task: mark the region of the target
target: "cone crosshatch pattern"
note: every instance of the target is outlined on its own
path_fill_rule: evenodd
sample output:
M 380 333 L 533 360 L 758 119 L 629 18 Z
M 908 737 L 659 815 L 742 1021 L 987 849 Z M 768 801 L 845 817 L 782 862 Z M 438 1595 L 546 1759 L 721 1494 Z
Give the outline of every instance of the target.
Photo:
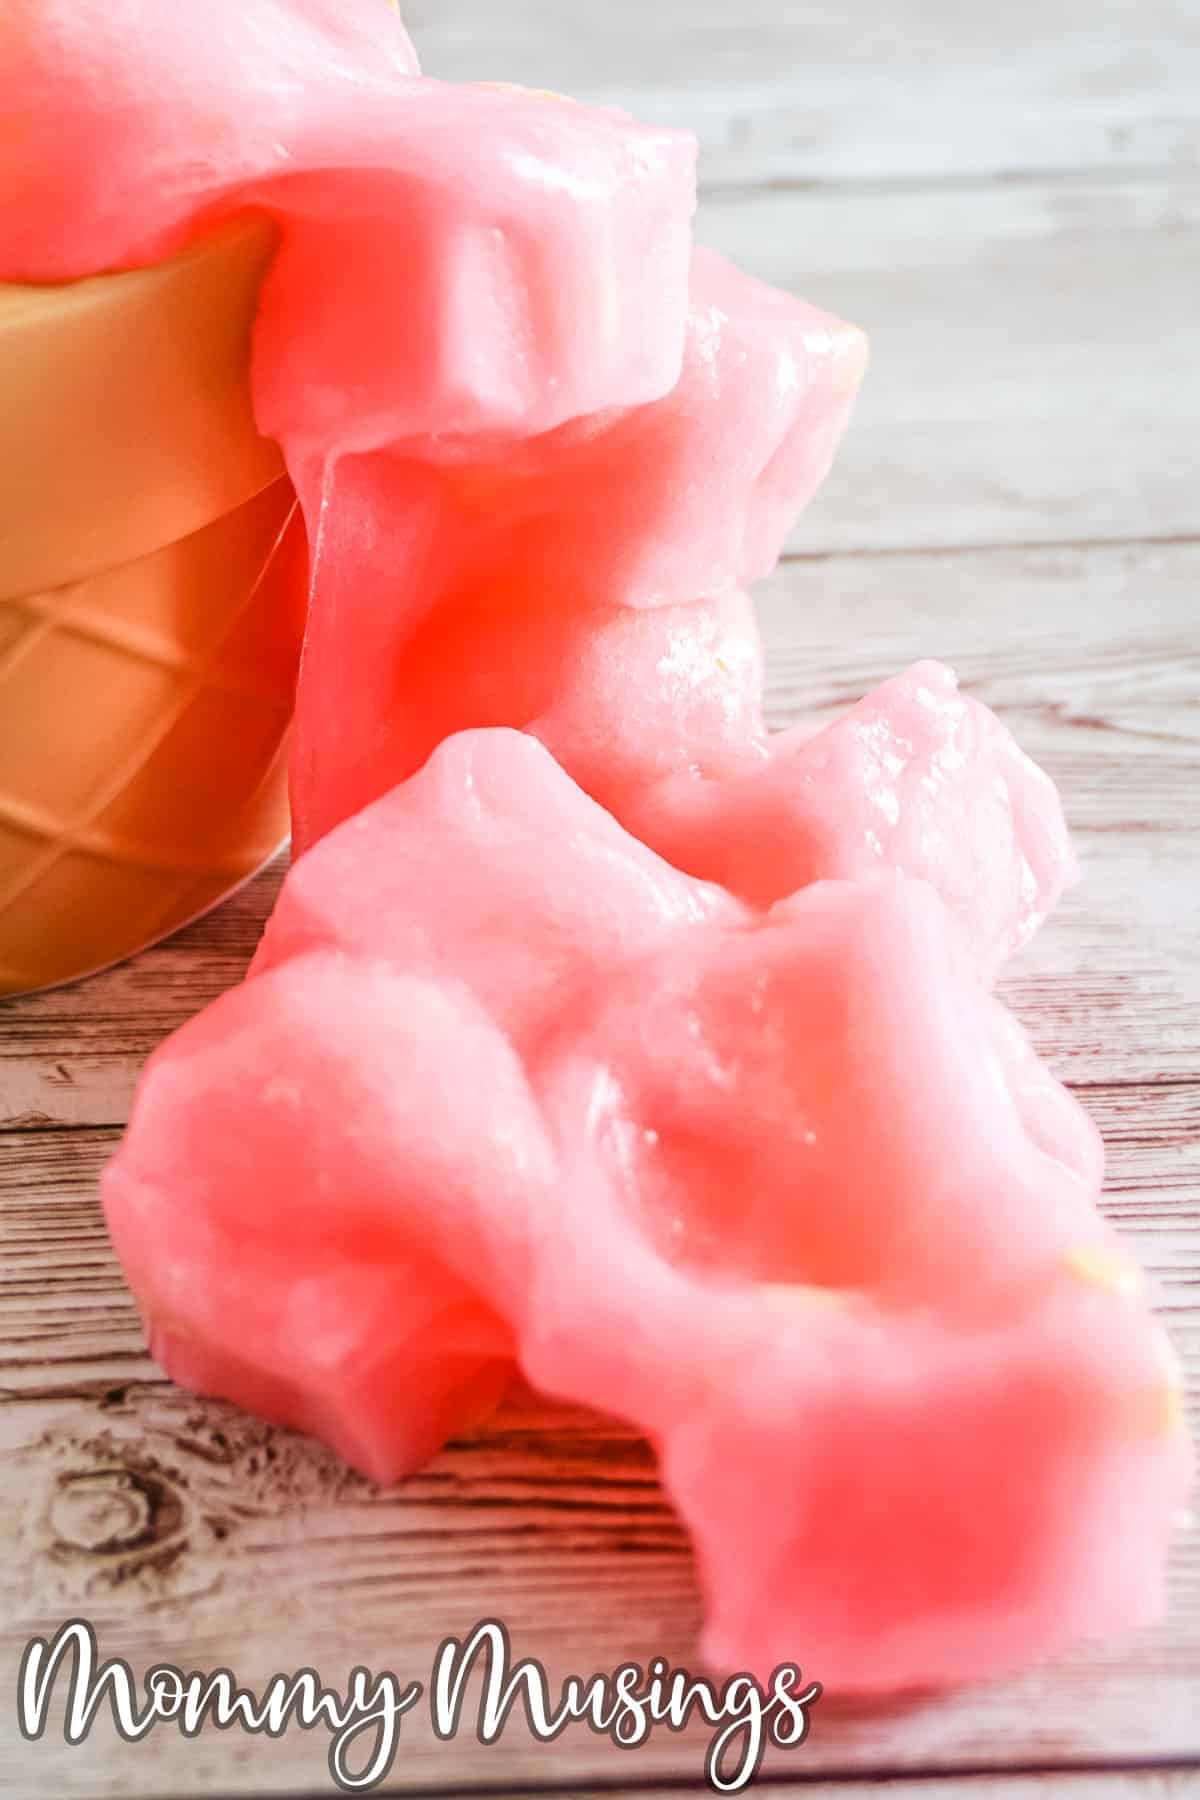
M 17 992 L 62 981 L 114 962 L 196 916 L 270 859 L 288 834 L 287 748 L 305 596 L 306 550 L 303 526 L 291 484 L 279 479 L 250 501 L 176 544 L 95 577 L 38 595 L 0 601 L 0 992 Z

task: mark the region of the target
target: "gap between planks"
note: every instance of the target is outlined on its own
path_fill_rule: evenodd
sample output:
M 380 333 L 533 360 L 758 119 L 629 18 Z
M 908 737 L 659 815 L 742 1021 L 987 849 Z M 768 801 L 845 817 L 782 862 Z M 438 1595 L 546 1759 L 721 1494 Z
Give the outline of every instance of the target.
M 998 1778 L 993 1772 L 965 1768 L 949 1770 L 934 1776 L 906 1772 L 865 1782 L 859 1777 L 797 1776 L 789 1780 L 756 1781 L 748 1791 L 752 1800 L 785 1800 L 786 1796 L 810 1797 L 825 1794 L 836 1800 L 946 1800 L 949 1781 L 962 1800 L 1051 1800 L 1051 1795 L 1065 1795 L 1067 1800 L 1193 1800 L 1200 1788 L 1199 1765 L 1188 1760 L 1175 1764 L 1168 1760 L 1082 1770 L 1047 1767 L 1014 1772 Z M 596 1800 L 658 1800 L 658 1796 L 696 1792 L 695 1781 L 667 1779 L 653 1784 L 616 1782 L 602 1787 L 548 1787 L 524 1784 L 520 1789 L 455 1789 L 455 1800 Z M 420 1791 L 403 1790 L 407 1800 L 445 1800 L 446 1788 Z M 316 1794 L 268 1796 L 264 1800 L 326 1800 Z
M 1200 1790 L 1200 1763 L 1166 1759 L 1088 1769 L 1030 1768 L 997 1777 L 994 1772 L 960 1768 L 929 1775 L 905 1772 L 866 1781 L 857 1776 L 819 1776 L 755 1781 L 747 1791 L 750 1800 L 810 1800 L 823 1795 L 840 1800 L 946 1800 L 951 1781 L 960 1800 L 1050 1800 L 1061 1794 L 1068 1800 L 1192 1800 Z M 654 1783 L 615 1781 L 602 1786 L 522 1784 L 520 1788 L 488 1786 L 455 1787 L 452 1800 L 655 1800 L 672 1795 L 698 1792 L 695 1780 L 667 1778 Z M 447 1788 L 391 1789 L 385 1784 L 378 1793 L 403 1793 L 405 1800 L 447 1800 Z M 256 1800 L 327 1800 L 328 1789 L 260 1795 Z M 227 1794 L 209 1800 L 242 1800 L 242 1796 Z M 153 1800 L 175 1800 L 165 1794 Z
M 1200 668 L 1195 596 L 1200 587 L 1200 542 L 1174 545 L 948 551 L 784 564 L 756 595 L 767 655 L 767 712 L 772 725 L 823 721 L 920 656 L 938 656 L 957 668 L 967 689 L 996 710 L 1024 747 L 1057 780 L 1081 852 L 1084 879 L 1005 979 L 1003 990 L 1060 1076 L 1082 1085 L 1186 1080 L 1200 1073 L 1200 907 L 1200 735 L 1196 707 Z M 159 1040 L 241 976 L 283 876 L 278 864 L 214 913 L 135 960 L 74 988 L 0 1003 L 0 1126 L 33 1128 L 122 1123 L 143 1061 Z
M 875 558 L 900 560 L 910 557 L 962 557 L 1009 552 L 1116 550 L 1153 550 L 1197 546 L 1200 542 L 1200 529 L 1158 535 L 1140 534 L 1130 536 L 1096 535 L 1075 539 L 1057 537 L 994 542 L 978 541 L 960 545 L 935 543 L 874 547 L 866 546 L 848 550 L 811 549 L 800 547 L 785 549 L 779 560 L 781 565 Z
M 0 1219 L 0 1396 L 9 1401 L 49 1402 L 79 1398 L 105 1399 L 113 1389 L 162 1380 L 146 1352 L 143 1328 L 109 1242 L 97 1193 L 98 1174 L 120 1139 L 119 1127 L 24 1132 L 16 1143 Z M 1101 1206 L 1148 1271 L 1155 1305 L 1168 1316 L 1189 1373 L 1187 1404 L 1200 1428 L 1200 1080 L 1199 1076 L 1185 1084 L 1096 1087 L 1079 1096 L 1105 1139 L 1108 1168 Z

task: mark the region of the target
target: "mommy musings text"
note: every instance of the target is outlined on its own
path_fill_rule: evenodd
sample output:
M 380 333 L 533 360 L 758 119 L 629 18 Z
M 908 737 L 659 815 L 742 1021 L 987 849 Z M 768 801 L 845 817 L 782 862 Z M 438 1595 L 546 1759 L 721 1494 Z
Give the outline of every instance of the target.
M 52 1700 L 59 1701 L 65 1742 L 81 1746 L 105 1706 L 120 1737 L 133 1744 L 159 1725 L 171 1725 L 189 1740 L 207 1726 L 278 1738 L 290 1727 L 329 1732 L 328 1769 L 338 1789 L 366 1794 L 386 1778 L 400 1753 L 403 1720 L 424 1704 L 435 1737 L 446 1742 L 471 1729 L 483 1745 L 495 1744 L 519 1713 L 536 1742 L 551 1743 L 576 1724 L 629 1750 L 645 1744 L 656 1729 L 679 1732 L 697 1721 L 709 1734 L 703 1773 L 713 1792 L 744 1792 L 758 1771 L 768 1743 L 791 1749 L 805 1742 L 821 1686 L 792 1664 L 779 1665 L 765 1685 L 742 1673 L 717 1685 L 657 1658 L 586 1676 L 566 1675 L 556 1692 L 543 1664 L 532 1656 L 514 1660 L 509 1632 L 501 1620 L 483 1619 L 462 1639 L 447 1636 L 435 1650 L 428 1679 L 401 1681 L 393 1672 L 354 1668 L 342 1693 L 327 1687 L 313 1668 L 272 1675 L 258 1693 L 241 1685 L 229 1668 L 203 1673 L 160 1662 L 146 1670 L 139 1687 L 129 1663 L 117 1656 L 101 1661 L 95 1628 L 86 1619 L 67 1620 L 50 1638 L 33 1638 L 25 1648 L 18 1677 L 17 1708 L 19 1729 L 29 1742 L 43 1738 L 50 1724 Z

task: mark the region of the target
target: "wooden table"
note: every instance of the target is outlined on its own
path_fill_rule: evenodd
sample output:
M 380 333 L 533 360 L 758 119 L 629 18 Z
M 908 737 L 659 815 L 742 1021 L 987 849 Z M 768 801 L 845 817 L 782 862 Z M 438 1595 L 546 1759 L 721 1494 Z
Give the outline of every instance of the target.
M 996 7 L 874 0 L 690 0 L 412 0 L 405 10 L 431 73 L 525 79 L 698 128 L 704 144 L 700 237 L 871 330 L 875 363 L 839 466 L 762 595 L 774 723 L 829 715 L 920 654 L 946 658 L 1058 779 L 1083 858 L 1084 881 L 1005 983 L 1008 997 L 1104 1131 L 1111 1161 L 1105 1203 L 1153 1274 L 1159 1305 L 1187 1365 L 1193 1430 L 1200 1391 L 1200 382 L 1200 17 L 1193 0 L 1047 0 Z M 684 1663 L 693 1653 L 699 1605 L 683 1535 L 658 1493 L 649 1449 L 621 1426 L 515 1397 L 495 1423 L 397 1490 L 377 1493 L 313 1445 L 172 1389 L 148 1358 L 95 1203 L 95 1175 L 117 1139 L 141 1061 L 163 1035 L 240 976 L 281 877 L 273 870 L 207 920 L 108 976 L 0 1009 L 0 1354 L 4 1366 L 0 1786 L 13 1795 L 326 1793 L 324 1734 L 291 1732 L 278 1742 L 209 1730 L 192 1743 L 163 1728 L 131 1747 L 99 1727 L 83 1748 L 19 1742 L 11 1712 L 16 1655 L 30 1632 L 86 1613 L 108 1654 L 233 1669 L 245 1683 L 310 1662 L 335 1686 L 354 1662 L 423 1677 L 442 1634 L 501 1614 L 519 1651 L 580 1672 L 657 1652 Z M 835 1791 L 999 1800 L 1200 1794 L 1200 1540 L 1193 1530 L 1174 1553 L 1169 1617 L 1139 1637 L 963 1694 L 872 1707 L 822 1700 L 807 1745 L 770 1763 L 770 1794 L 836 1778 Z M 495 1746 L 439 1741 L 407 1720 L 388 1792 L 698 1792 L 704 1738 L 660 1735 L 631 1753 L 578 1729 L 543 1747 L 516 1726 Z

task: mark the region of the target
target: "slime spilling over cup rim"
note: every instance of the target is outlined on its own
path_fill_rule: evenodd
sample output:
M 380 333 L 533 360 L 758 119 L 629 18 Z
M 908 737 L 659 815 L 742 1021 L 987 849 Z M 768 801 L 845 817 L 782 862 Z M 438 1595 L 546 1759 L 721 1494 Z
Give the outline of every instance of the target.
M 303 528 L 278 447 L 257 433 L 249 390 L 250 345 L 258 290 L 277 241 L 272 222 L 245 214 L 156 267 L 52 287 L 0 286 L 0 762 L 0 994 L 58 984 L 120 960 L 206 910 L 261 867 L 288 837 L 287 743 L 304 610 L 306 555 Z

